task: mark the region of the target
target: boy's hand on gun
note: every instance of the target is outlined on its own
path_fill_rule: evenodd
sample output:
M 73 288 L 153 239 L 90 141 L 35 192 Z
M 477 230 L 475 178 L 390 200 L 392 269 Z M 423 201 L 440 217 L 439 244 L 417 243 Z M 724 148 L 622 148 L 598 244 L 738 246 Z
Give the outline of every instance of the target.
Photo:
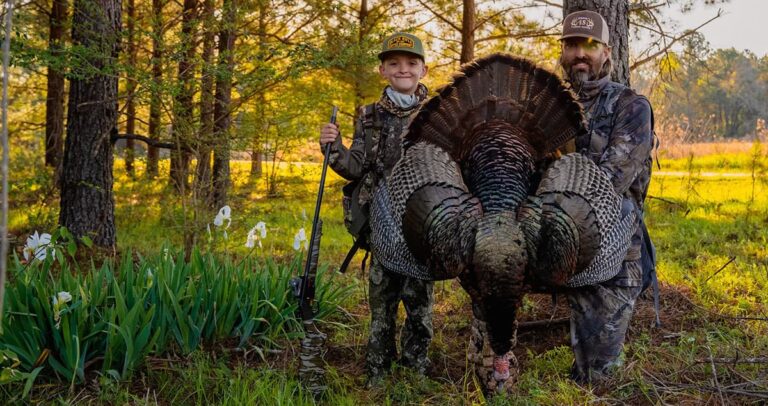
M 321 128 L 320 135 L 320 145 L 324 146 L 329 143 L 334 142 L 339 135 L 339 129 L 338 125 L 331 123 L 327 123 Z

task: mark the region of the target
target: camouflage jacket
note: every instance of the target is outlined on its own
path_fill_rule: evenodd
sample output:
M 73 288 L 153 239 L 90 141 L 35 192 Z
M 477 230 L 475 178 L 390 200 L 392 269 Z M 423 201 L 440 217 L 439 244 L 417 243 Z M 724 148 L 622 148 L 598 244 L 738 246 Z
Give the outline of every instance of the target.
M 646 196 L 651 174 L 651 153 L 653 142 L 653 120 L 651 107 L 649 101 L 626 86 L 613 82 L 607 77 L 586 84 L 579 95 L 588 125 L 588 133 L 576 139 L 576 150 L 589 157 L 607 174 L 616 192 L 623 196 L 625 202 L 633 205 L 637 219 L 636 226 L 643 220 L 643 202 Z M 639 260 L 642 241 L 642 229 L 638 226 L 625 260 Z
M 387 95 L 385 88 L 380 99 L 375 105 L 377 118 L 375 125 L 378 129 L 373 132 L 371 151 L 375 159 L 367 159 L 365 141 L 364 106 L 361 110 L 355 125 L 355 130 L 352 143 L 349 148 L 345 147 L 341 141 L 341 137 L 337 138 L 330 148 L 329 164 L 333 170 L 349 181 L 360 180 L 364 182 L 359 198 L 361 204 L 370 201 L 379 182 L 389 176 L 396 162 L 400 159 L 402 147 L 402 135 L 408 124 L 412 115 L 417 112 L 427 95 L 427 88 L 420 83 L 416 93 L 420 102 L 411 108 L 404 109 L 395 104 Z

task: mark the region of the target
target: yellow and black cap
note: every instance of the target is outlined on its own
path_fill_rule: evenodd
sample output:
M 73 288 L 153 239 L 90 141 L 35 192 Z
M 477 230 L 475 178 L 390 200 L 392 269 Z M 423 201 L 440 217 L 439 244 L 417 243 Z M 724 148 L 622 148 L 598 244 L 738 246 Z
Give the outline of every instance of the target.
M 420 39 L 413 34 L 401 32 L 398 32 L 391 35 L 384 40 L 382 44 L 382 50 L 378 55 L 378 57 L 382 62 L 388 53 L 395 52 L 403 52 L 413 54 L 419 57 L 423 60 L 425 59 L 423 45 Z

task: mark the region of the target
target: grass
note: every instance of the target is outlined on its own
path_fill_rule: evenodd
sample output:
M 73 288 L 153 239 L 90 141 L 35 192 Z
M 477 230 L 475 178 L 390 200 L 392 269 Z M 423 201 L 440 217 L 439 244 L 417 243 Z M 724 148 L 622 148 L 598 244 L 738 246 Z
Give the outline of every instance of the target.
M 764 173 L 767 164 L 759 159 L 755 162 L 756 157 L 764 157 L 766 147 L 759 142 L 731 142 L 729 143 L 685 144 L 671 145 L 660 149 L 657 153 L 663 171 L 682 171 L 686 172 L 690 170 L 712 172 L 737 172 L 748 173 L 755 169 Z
M 692 153 L 699 157 L 713 157 L 718 156 L 722 157 L 735 156 L 748 153 L 753 148 L 753 143 L 739 140 L 735 141 L 727 142 L 689 143 L 667 142 L 670 137 L 666 134 L 658 134 L 661 140 L 661 144 L 659 148 L 659 153 L 660 157 L 672 160 L 682 159 L 686 158 Z
M 563 325 L 520 332 L 516 354 L 523 368 L 513 396 L 493 398 L 492 405 L 617 403 L 632 404 L 759 404 L 768 398 L 768 241 L 768 187 L 764 168 L 768 162 L 764 146 L 757 145 L 723 153 L 712 147 L 689 150 L 674 158 L 662 154 L 662 169 L 651 180 L 646 220 L 659 252 L 659 274 L 662 287 L 662 329 L 650 328 L 654 313 L 650 300 L 639 301 L 626 345 L 625 362 L 612 384 L 605 387 L 581 387 L 567 377 L 572 358 L 568 344 L 568 329 Z M 264 181 L 248 178 L 246 163 L 233 163 L 232 218 L 228 241 L 209 245 L 205 226 L 216 213 L 184 211 L 180 200 L 160 181 L 133 180 L 124 175 L 119 160 L 116 169 L 115 195 L 119 250 L 132 248 L 148 255 L 166 242 L 181 247 L 185 221 L 196 220 L 199 246 L 236 259 L 246 255 L 245 234 L 259 220 L 267 222 L 268 236 L 258 254 L 285 260 L 291 255 L 292 236 L 300 226 L 309 229 L 319 175 L 318 164 L 281 164 L 279 196 L 266 196 Z M 262 358 L 253 352 L 232 350 L 224 343 L 182 357 L 152 357 L 128 382 L 117 381 L 106 376 L 95 377 L 70 392 L 67 385 L 35 385 L 27 402 L 59 400 L 65 404 L 316 404 L 296 383 L 296 341 L 278 340 L 277 347 Z M 436 287 L 435 338 L 429 354 L 434 366 L 428 377 L 421 377 L 397 366 L 382 388 L 364 389 L 363 368 L 368 322 L 365 278 L 356 266 L 336 283 L 354 285 L 354 293 L 342 305 L 345 313 L 321 327 L 329 333 L 328 363 L 330 387 L 323 404 L 481 404 L 483 400 L 464 359 L 470 315 L 467 297 L 455 281 L 439 282 Z M 31 230 L 50 231 L 56 221 L 56 200 L 40 196 L 48 178 L 41 171 L 24 174 L 13 183 L 19 188 L 12 201 L 11 230 L 20 242 Z M 344 181 L 330 172 L 322 212 L 325 223 L 320 261 L 337 267 L 352 242 L 341 222 L 340 189 Z M 537 320 L 568 315 L 562 299 L 553 309 L 549 296 L 531 295 L 525 300 L 521 320 Z M 23 390 L 20 383 L 0 386 L 0 401 Z M 704 172 L 741 172 L 741 177 L 710 176 Z

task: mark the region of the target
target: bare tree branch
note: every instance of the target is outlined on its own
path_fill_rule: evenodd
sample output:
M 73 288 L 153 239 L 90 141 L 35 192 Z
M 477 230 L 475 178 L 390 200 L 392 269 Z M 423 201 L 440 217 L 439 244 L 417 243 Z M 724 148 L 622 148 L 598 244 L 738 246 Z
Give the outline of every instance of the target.
M 481 26 L 485 24 L 489 21 L 498 16 L 514 10 L 518 10 L 526 8 L 529 8 L 529 6 L 514 6 L 504 9 L 500 10 L 497 12 L 490 15 L 478 22 L 477 23 L 474 30 L 477 31 Z
M 655 13 L 649 10 L 645 11 L 653 20 L 658 28 L 659 34 L 660 32 L 661 39 L 664 43 L 664 49 L 668 49 L 669 46 L 666 41 L 667 37 L 667 35 L 664 31 L 663 27 L 657 18 Z
M 732 256 L 729 260 L 711 275 L 704 281 L 705 283 L 708 282 L 711 278 L 715 276 L 723 270 L 730 264 L 735 261 L 736 257 L 734 256 Z
M 644 29 L 660 36 L 664 36 L 667 38 L 672 39 L 675 37 L 668 34 L 653 27 L 642 24 L 640 23 L 635 22 L 631 23 L 636 27 Z
M 195 152 L 193 149 L 185 145 L 183 145 L 180 147 L 173 143 L 166 142 L 162 142 L 142 135 L 132 134 L 118 134 L 111 137 L 112 144 L 118 140 L 123 139 L 129 139 L 142 141 L 151 146 L 158 148 L 162 148 L 174 150 L 180 150 L 188 152 Z
M 535 3 L 538 3 L 558 8 L 562 8 L 563 7 L 562 4 L 561 4 L 546 0 L 534 0 Z
M 521 322 L 519 323 L 518 328 L 520 330 L 528 330 L 541 328 L 546 327 L 554 327 L 569 324 L 571 318 L 567 317 L 565 318 L 549 319 Z
M 511 38 L 512 39 L 518 39 L 540 37 L 556 35 L 559 33 L 555 30 L 559 26 L 559 22 L 558 24 L 545 28 L 541 29 L 505 34 L 496 35 L 482 38 L 475 40 L 476 43 L 484 42 L 494 40 Z
M 651 11 L 661 7 L 663 7 L 667 5 L 666 1 L 654 4 L 638 3 L 630 5 L 629 10 L 630 13 L 634 12 L 638 12 Z
M 646 198 L 649 199 L 653 199 L 661 201 L 665 203 L 677 206 L 682 208 L 686 208 L 687 207 L 682 204 L 674 201 L 659 197 L 651 195 L 647 195 Z
M 458 31 L 462 31 L 462 28 L 458 26 L 437 12 L 430 7 L 427 3 L 422 0 L 417 0 L 420 4 L 434 15 L 439 19 L 453 28 Z
M 721 388 L 722 392 L 724 393 L 757 398 L 760 399 L 768 399 L 768 394 L 763 390 L 746 390 L 725 388 Z M 688 389 L 711 392 L 715 392 L 719 389 L 708 386 L 682 383 L 668 382 L 662 382 L 659 380 L 665 387 L 674 387 Z M 668 390 L 668 388 L 663 389 Z
M 717 370 L 715 364 L 713 360 L 711 348 L 708 344 L 706 347 L 708 351 L 710 358 L 710 365 L 713 376 L 713 380 L 717 390 L 721 404 L 725 404 L 723 396 L 723 392 L 718 379 Z
M 768 357 L 759 357 L 741 358 L 737 356 L 736 358 L 712 358 L 701 360 L 695 361 L 698 363 L 712 363 L 735 364 L 757 364 L 768 363 Z
M 634 70 L 639 67 L 653 60 L 662 54 L 666 54 L 671 47 L 677 42 L 695 33 L 703 27 L 710 23 L 716 19 L 722 16 L 722 9 L 719 9 L 717 15 L 708 20 L 697 27 L 686 31 L 681 35 L 676 37 L 671 41 L 665 45 L 662 49 L 655 53 L 647 57 L 633 63 L 630 67 L 630 71 Z

